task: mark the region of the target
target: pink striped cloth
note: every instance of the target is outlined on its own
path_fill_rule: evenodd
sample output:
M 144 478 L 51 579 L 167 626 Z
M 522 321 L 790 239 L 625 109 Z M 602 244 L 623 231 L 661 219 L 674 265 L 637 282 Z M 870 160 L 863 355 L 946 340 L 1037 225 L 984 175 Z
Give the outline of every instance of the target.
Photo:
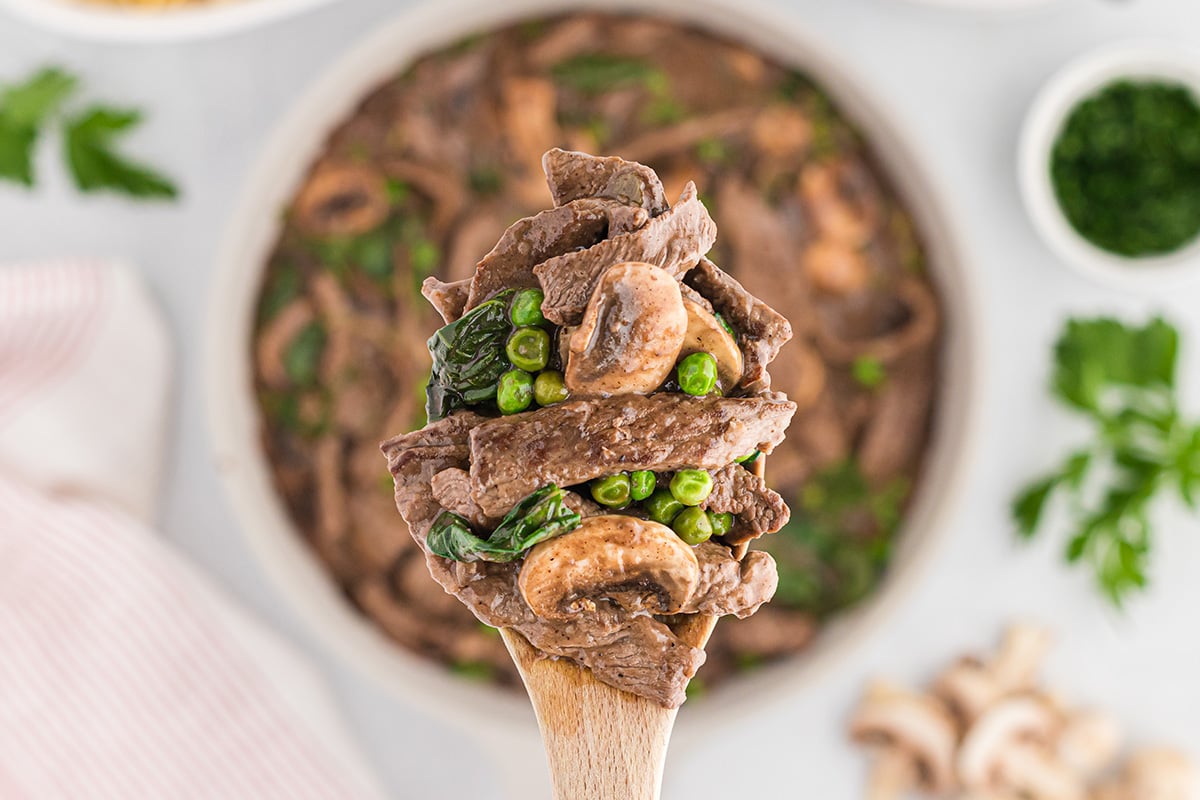
M 130 270 L 103 264 L 74 264 L 0 270 L 0 799 L 76 798 L 126 800 L 181 798 L 378 798 L 379 794 L 343 732 L 317 677 L 296 654 L 237 610 L 147 527 L 157 487 L 169 361 L 163 329 L 143 288 Z

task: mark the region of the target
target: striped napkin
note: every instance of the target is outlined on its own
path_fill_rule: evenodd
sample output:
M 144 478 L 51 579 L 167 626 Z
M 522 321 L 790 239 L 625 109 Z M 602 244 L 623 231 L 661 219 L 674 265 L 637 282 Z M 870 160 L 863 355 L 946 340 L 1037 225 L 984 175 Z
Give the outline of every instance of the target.
M 0 799 L 314 798 L 381 798 L 348 740 L 317 676 L 295 653 L 237 609 L 150 530 L 159 487 L 170 363 L 166 332 L 146 292 L 130 269 L 103 263 L 71 263 L 0 269 Z

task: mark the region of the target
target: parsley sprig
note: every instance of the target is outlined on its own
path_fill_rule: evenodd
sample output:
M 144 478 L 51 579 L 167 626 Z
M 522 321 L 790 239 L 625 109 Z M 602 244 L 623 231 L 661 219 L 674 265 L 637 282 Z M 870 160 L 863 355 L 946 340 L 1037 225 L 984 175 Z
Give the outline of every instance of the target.
M 66 163 L 77 187 L 85 193 L 108 191 L 145 199 L 173 199 L 179 194 L 173 183 L 154 169 L 130 160 L 119 152 L 118 140 L 141 122 L 141 112 L 96 104 L 73 111 L 65 108 L 80 84 L 76 77 L 58 68 L 45 68 L 21 83 L 0 87 L 0 179 L 32 187 L 36 180 L 34 157 L 39 138 L 54 123 L 61 128 Z
M 1159 317 L 1140 327 L 1130 327 L 1113 318 L 1070 320 L 1056 345 L 1052 392 L 1063 404 L 1092 420 L 1096 432 L 1091 442 L 1069 454 L 1058 470 L 1030 484 L 1013 500 L 1012 513 L 1022 537 L 1031 539 L 1039 531 L 1045 511 L 1053 497 L 1061 494 L 1068 502 L 1072 529 L 1065 553 L 1067 562 L 1089 564 L 1103 593 L 1118 607 L 1132 593 L 1146 588 L 1154 532 L 1151 523 L 1151 506 L 1162 491 L 1175 491 L 1189 508 L 1196 509 L 1200 499 L 1200 427 L 1183 419 L 1178 410 L 1175 388 L 1179 335 L 1175 328 Z

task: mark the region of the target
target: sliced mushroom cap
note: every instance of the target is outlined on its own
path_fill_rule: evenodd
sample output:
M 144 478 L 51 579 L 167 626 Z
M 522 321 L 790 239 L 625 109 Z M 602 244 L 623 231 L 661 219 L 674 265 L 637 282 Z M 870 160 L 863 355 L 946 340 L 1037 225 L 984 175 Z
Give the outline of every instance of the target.
M 888 684 L 878 683 L 870 688 L 850 724 L 851 735 L 856 741 L 906 753 L 915 763 L 921 785 L 933 793 L 948 791 L 954 787 L 954 756 L 956 733 L 954 722 L 938 702 L 926 696 L 914 694 Z
M 295 204 L 296 224 L 307 233 L 318 236 L 356 236 L 372 230 L 385 220 L 390 209 L 384 177 L 367 166 L 326 164 L 318 167 L 298 195 Z
M 1035 742 L 1045 745 L 1053 739 L 1061 725 L 1061 720 L 1055 711 L 1042 699 L 1034 696 L 1022 696 L 1007 699 L 989 709 L 969 728 L 962 740 L 957 757 L 958 778 L 966 789 L 989 789 L 1001 784 L 998 777 L 1005 768 L 1007 754 L 1016 745 L 1026 742 Z
M 1200 781 L 1195 767 L 1187 756 L 1177 751 L 1164 748 L 1151 748 L 1134 753 L 1123 768 L 1120 778 L 1121 793 L 1115 796 L 1125 800 L 1194 800 L 1200 790 Z
M 963 658 L 951 666 L 937 679 L 932 688 L 933 692 L 947 703 L 964 726 L 969 726 L 1001 697 L 1003 690 L 989 669 L 976 658 Z
M 1041 745 L 1026 741 L 1020 741 L 1010 745 L 1001 755 L 996 780 L 1000 788 L 1008 789 L 1030 800 L 1086 800 L 1087 790 L 1083 778 L 1071 768 L 1057 759 L 1053 752 Z
M 683 296 L 683 303 L 687 316 L 687 326 L 683 344 L 679 353 L 680 357 L 697 352 L 708 352 L 716 359 L 721 386 L 728 390 L 737 386 L 741 379 L 744 368 L 743 355 L 734 338 L 713 313 L 691 298 Z
M 1068 716 L 1057 743 L 1058 759 L 1086 778 L 1090 778 L 1105 770 L 1112 762 L 1121 746 L 1121 730 L 1115 719 L 1110 715 L 1092 710 L 1074 712 Z
M 646 611 L 655 614 L 676 614 L 696 590 L 701 575 L 694 550 L 665 525 L 625 515 L 602 515 L 584 520 L 576 530 L 538 545 L 528 553 L 518 579 L 520 592 L 534 613 L 547 619 L 566 619 L 596 610 L 598 604 L 607 601 L 631 612 Z
M 620 394 L 648 394 L 658 388 L 670 375 L 684 341 L 688 320 L 679 285 L 669 273 L 654 265 L 638 262 L 627 262 L 610 267 L 599 280 L 585 311 L 582 323 L 569 340 L 569 355 L 564 377 L 567 388 L 574 396 L 610 396 Z
M 1052 634 L 1043 628 L 1027 624 L 1016 624 L 1007 630 L 999 651 L 989 666 L 991 671 L 1002 688 L 1008 692 L 1029 688 L 1037 674 L 1053 641 Z

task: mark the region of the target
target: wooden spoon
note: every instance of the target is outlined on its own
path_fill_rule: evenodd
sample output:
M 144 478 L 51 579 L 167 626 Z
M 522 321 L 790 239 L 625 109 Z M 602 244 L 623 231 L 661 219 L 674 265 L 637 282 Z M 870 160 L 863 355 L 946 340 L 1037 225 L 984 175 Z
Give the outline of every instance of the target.
M 514 629 L 503 629 L 501 635 L 521 675 L 533 705 L 549 763 L 556 800 L 659 800 L 667 746 L 678 710 L 666 708 L 649 699 L 614 688 L 596 679 L 589 670 L 569 661 L 546 658 Z M 687 644 L 703 649 L 716 625 L 717 616 L 693 614 L 675 627 L 675 633 Z M 759 478 L 764 475 L 765 458 L 760 456 L 752 467 Z M 734 547 L 734 555 L 740 560 L 748 547 L 744 544 Z

